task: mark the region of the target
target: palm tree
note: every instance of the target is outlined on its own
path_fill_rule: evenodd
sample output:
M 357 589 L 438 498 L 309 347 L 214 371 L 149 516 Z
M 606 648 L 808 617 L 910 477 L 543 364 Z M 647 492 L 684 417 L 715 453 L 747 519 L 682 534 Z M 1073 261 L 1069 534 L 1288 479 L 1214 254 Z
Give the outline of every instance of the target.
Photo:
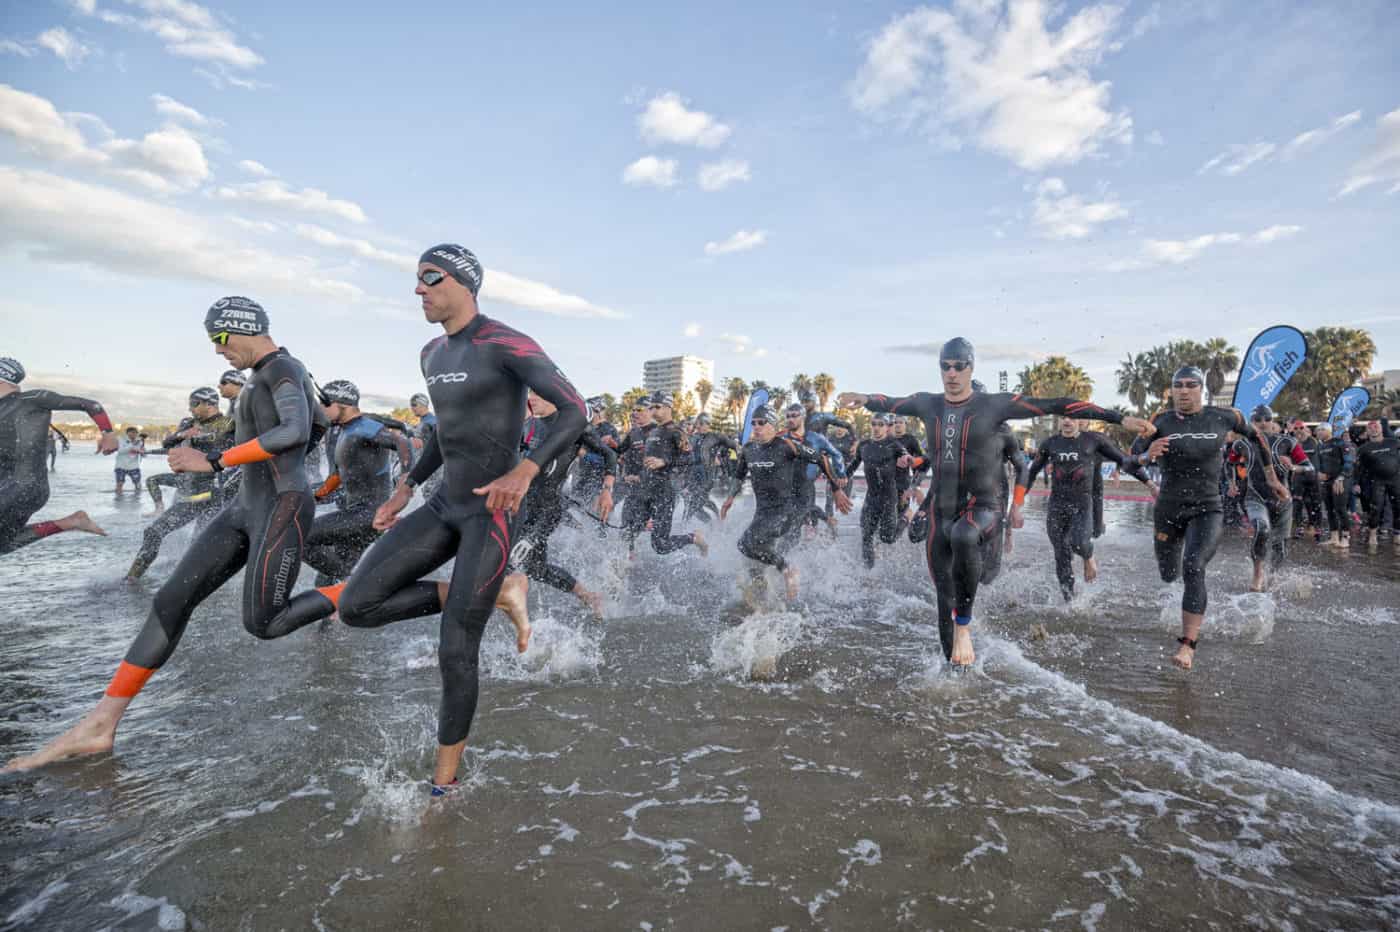
M 818 373 L 811 379 L 811 387 L 818 397 L 820 409 L 824 410 L 827 406 L 831 397 L 835 392 L 836 383 L 834 377 L 827 373 Z
M 1400 409 L 1400 388 L 1390 390 L 1379 390 L 1361 414 L 1362 418 L 1371 419 L 1378 418 Z
M 1239 348 L 1232 346 L 1225 338 L 1213 338 L 1204 344 L 1203 349 L 1209 364 L 1203 367 L 1206 371 L 1206 388 L 1209 394 L 1209 403 L 1214 404 L 1217 396 L 1223 388 L 1226 378 L 1232 373 L 1238 370 L 1240 363 Z
M 700 411 L 704 412 L 708 411 L 710 398 L 714 390 L 714 386 L 709 380 L 701 379 L 696 384 L 694 390 L 699 402 Z
M 1065 356 L 1051 356 L 1047 360 L 1021 370 L 1017 392 L 1037 397 L 1072 397 L 1086 401 L 1092 392 L 1093 381 L 1082 368 L 1069 362 Z
M 1331 400 L 1344 389 L 1357 381 L 1369 371 L 1377 348 L 1366 330 L 1343 327 L 1320 327 L 1307 333 L 1308 351 L 1306 359 L 1289 381 L 1275 406 L 1282 414 L 1303 416 L 1310 420 L 1325 417 Z
M 1148 391 L 1146 358 L 1141 354 L 1135 356 L 1130 354 L 1126 357 L 1117 370 L 1117 389 L 1119 393 L 1127 396 L 1135 409 L 1140 415 L 1144 413 Z
M 742 379 L 735 377 L 728 379 L 726 385 L 725 406 L 736 422 L 743 412 L 751 392 L 749 385 Z
M 794 396 L 800 396 L 804 390 L 808 391 L 812 390 L 813 384 L 812 377 L 804 373 L 797 373 L 792 378 L 790 383 L 791 391 Z

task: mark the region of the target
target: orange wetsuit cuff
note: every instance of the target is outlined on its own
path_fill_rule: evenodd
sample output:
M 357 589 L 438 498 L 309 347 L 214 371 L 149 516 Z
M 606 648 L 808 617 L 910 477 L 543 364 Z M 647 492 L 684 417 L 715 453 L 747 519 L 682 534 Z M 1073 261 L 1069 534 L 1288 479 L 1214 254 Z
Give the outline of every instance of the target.
M 265 461 L 271 459 L 273 455 L 264 449 L 257 438 L 255 438 L 230 448 L 223 454 L 222 459 L 224 465 L 230 467 Z
M 1018 485 L 1014 490 L 1013 499 L 1013 504 L 1016 506 L 1023 506 L 1026 495 L 1026 488 Z
M 334 473 L 325 480 L 325 481 L 314 493 L 315 497 L 321 498 L 330 494 L 340 488 L 340 477 L 338 473 Z
M 106 695 L 119 698 L 133 698 L 143 687 L 155 670 L 150 668 L 145 668 L 123 661 L 120 665 L 106 691 Z

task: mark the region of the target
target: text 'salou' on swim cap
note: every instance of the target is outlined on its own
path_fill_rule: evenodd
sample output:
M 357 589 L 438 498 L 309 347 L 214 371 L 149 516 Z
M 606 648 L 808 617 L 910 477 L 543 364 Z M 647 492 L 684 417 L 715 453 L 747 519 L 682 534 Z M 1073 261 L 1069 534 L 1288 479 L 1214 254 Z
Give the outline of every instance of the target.
M 478 259 L 471 251 L 457 244 L 439 244 L 425 251 L 420 258 L 419 264 L 429 264 L 441 269 L 469 290 L 474 296 L 478 296 L 484 277 L 484 272 Z
M 249 298 L 241 296 L 229 296 L 218 299 L 207 311 L 205 319 L 206 330 L 211 336 L 221 334 L 254 336 L 267 334 L 270 328 L 268 315 L 259 303 Z

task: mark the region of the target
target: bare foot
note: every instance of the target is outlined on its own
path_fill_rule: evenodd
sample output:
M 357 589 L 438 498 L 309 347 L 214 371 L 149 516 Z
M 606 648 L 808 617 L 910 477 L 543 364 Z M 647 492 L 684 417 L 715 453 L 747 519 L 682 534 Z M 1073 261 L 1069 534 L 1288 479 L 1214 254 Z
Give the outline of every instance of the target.
M 799 594 L 800 580 L 800 573 L 797 567 L 789 565 L 783 572 L 784 579 L 786 584 L 786 596 L 788 600 L 793 600 L 797 598 Z
M 55 523 L 65 530 L 77 530 L 102 536 L 107 536 L 107 532 L 94 522 L 85 511 L 77 511 L 68 516 L 58 519 Z
M 1083 572 L 1085 584 L 1094 582 L 1098 575 L 1098 570 L 1096 558 L 1090 557 L 1084 560 Z
M 708 558 L 709 552 L 709 546 L 702 532 L 697 530 L 692 535 L 694 545 L 699 551 L 702 557 Z
M 956 625 L 954 635 L 954 641 L 951 659 L 951 663 L 955 666 L 971 666 L 975 661 L 975 653 L 968 625 Z
M 1030 630 L 1031 639 L 1037 641 L 1042 641 L 1048 639 L 1048 630 L 1044 624 L 1033 624 Z
M 1249 591 L 1255 593 L 1261 593 L 1265 591 L 1267 585 L 1265 565 L 1261 563 L 1256 563 L 1254 567 L 1253 575 Z
M 583 587 L 581 583 L 576 583 L 573 591 L 576 596 L 587 605 L 597 619 L 601 619 L 603 615 L 603 597 L 601 593 L 591 591 Z
M 532 631 L 527 611 L 528 579 L 522 574 L 517 573 L 508 575 L 498 594 L 495 606 L 506 614 L 516 629 L 518 653 L 523 653 L 527 650 Z
M 114 744 L 115 725 L 89 715 L 58 737 L 33 754 L 14 759 L 4 767 L 5 772 L 33 769 L 53 762 L 72 757 L 110 752 Z
M 1182 643 L 1172 659 L 1172 663 L 1183 670 L 1188 670 L 1192 669 L 1195 652 L 1189 645 Z

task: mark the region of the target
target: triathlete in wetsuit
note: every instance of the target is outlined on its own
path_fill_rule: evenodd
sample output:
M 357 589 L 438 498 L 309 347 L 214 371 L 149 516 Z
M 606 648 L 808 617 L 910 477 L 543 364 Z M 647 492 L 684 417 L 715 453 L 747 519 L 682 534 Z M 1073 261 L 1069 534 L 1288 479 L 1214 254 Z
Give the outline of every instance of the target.
M 671 535 L 676 493 L 672 481 L 673 469 L 683 464 L 689 453 L 689 443 L 672 418 L 672 398 L 665 393 L 655 393 L 649 403 L 651 424 L 642 436 L 641 464 L 642 472 L 640 487 L 624 507 L 625 538 L 631 551 L 636 539 L 651 521 L 651 545 L 657 554 L 668 554 L 693 544 L 705 555 L 709 552 L 704 536 L 698 531 L 680 535 Z M 634 432 L 630 432 L 619 447 L 619 452 L 624 455 L 632 451 L 637 442 Z
M 244 568 L 242 611 L 244 627 L 260 639 L 281 635 L 300 565 L 303 539 L 315 513 L 303 466 L 306 449 L 317 441 L 327 421 L 315 403 L 314 388 L 302 364 L 270 339 L 268 317 L 261 306 L 245 297 L 225 297 L 214 303 L 205 317 L 205 327 L 217 353 L 238 368 L 254 370 L 237 408 L 235 446 L 225 451 L 205 453 L 190 446 L 170 450 L 169 463 L 176 472 L 210 472 L 242 464 L 243 476 L 238 498 L 222 509 L 194 540 L 171 575 L 157 592 L 149 615 L 97 707 L 69 731 L 35 755 L 13 762 L 12 767 L 36 766 L 58 758 L 110 749 L 122 714 L 153 673 L 167 661 L 176 648 L 195 607 Z M 314 590 L 297 598 L 321 600 Z
M 751 414 L 752 438 L 740 451 L 732 491 L 720 509 L 721 520 L 727 515 L 746 478 L 751 479 L 755 497 L 755 515 L 738 542 L 738 550 L 748 558 L 774 567 L 784 574 L 788 599 L 797 598 L 800 579 L 797 568 L 787 563 L 783 555 L 789 538 L 787 532 L 798 504 L 794 499 L 796 487 L 795 475 L 809 464 L 819 466 L 833 484 L 837 478 L 826 456 L 803 444 L 791 434 L 777 436 L 777 415 L 770 406 L 762 405 Z M 838 488 L 836 505 L 844 514 L 850 510 L 850 502 Z M 761 567 L 751 566 L 751 573 L 756 577 L 762 573 Z
M 794 471 L 794 510 L 793 519 L 788 532 L 795 542 L 799 537 L 803 526 L 815 526 L 827 520 L 834 538 L 836 532 L 835 518 L 828 519 L 823 509 L 816 506 L 816 482 L 823 470 L 814 463 Z M 835 477 L 836 488 L 844 487 L 847 482 L 844 460 L 837 448 L 822 434 L 805 435 L 806 415 L 801 405 L 794 403 L 785 410 L 786 434 L 804 446 L 808 446 L 829 458 L 829 467 L 826 471 Z
M 588 589 L 565 569 L 549 561 L 548 539 L 558 527 L 566 512 L 562 491 L 569 469 L 582 449 L 602 458 L 604 473 L 599 493 L 591 504 L 600 520 L 605 523 L 613 505 L 611 495 L 618 458 L 613 450 L 601 441 L 591 426 L 586 425 L 559 455 L 541 465 L 529 488 L 522 505 L 522 515 L 511 556 L 512 568 L 563 592 L 574 594 L 597 616 L 602 616 L 602 595 Z M 561 416 L 556 406 L 532 391 L 527 400 L 532 416 L 526 423 L 521 452 L 528 455 L 545 443 L 559 429 Z
M 1293 439 L 1308 459 L 1311 468 L 1295 469 L 1292 474 L 1292 493 L 1294 497 L 1293 525 L 1295 539 L 1303 536 L 1303 524 L 1305 517 L 1313 528 L 1315 542 L 1321 543 L 1324 538 L 1322 493 L 1318 470 L 1319 442 L 1301 419 L 1296 418 L 1289 424 Z
M 1396 548 L 1400 550 L 1400 440 L 1387 429 L 1388 422 L 1373 420 L 1366 425 L 1366 442 L 1358 447 L 1356 457 L 1357 478 L 1366 498 L 1367 527 L 1365 535 L 1368 548 L 1376 547 L 1387 503 L 1390 507 L 1392 539 Z
M 118 447 L 118 439 L 102 406 L 97 401 L 40 390 L 23 391 L 18 387 L 26 375 L 23 366 L 14 358 L 0 357 L 0 553 L 8 553 L 65 530 L 77 530 L 106 535 L 82 510 L 59 519 L 28 524 L 29 518 L 47 502 L 50 490 L 45 460 L 53 410 L 85 411 L 102 431 L 98 449 L 104 454 L 113 454 Z
M 999 471 L 999 506 L 997 510 L 1001 517 L 1001 533 L 989 534 L 982 546 L 982 571 L 980 579 L 981 586 L 991 584 L 998 576 L 1002 565 L 1003 553 L 1012 550 L 1013 528 L 1009 518 L 1009 511 L 1013 498 L 1012 486 L 1020 490 L 1018 494 L 1023 497 L 1028 487 L 1029 461 L 1008 425 L 1002 424 L 1000 431 L 1002 442 L 1001 452 L 1002 462 Z M 913 528 L 911 523 L 911 540 Z
M 1251 591 L 1263 592 L 1268 584 L 1268 576 L 1281 568 L 1291 536 L 1293 511 L 1291 501 L 1277 499 L 1271 492 L 1266 471 L 1287 488 L 1289 473 L 1294 470 L 1312 470 L 1312 464 L 1293 438 L 1279 432 L 1273 410 L 1266 405 L 1259 405 L 1250 413 L 1252 432 L 1235 441 L 1231 448 L 1231 460 L 1241 465 L 1246 475 L 1245 508 L 1254 530 L 1252 547 L 1253 571 Z
M 702 414 L 696 418 L 695 431 L 690 438 L 692 461 L 685 493 L 686 505 L 683 520 L 693 516 L 706 523 L 710 521 L 709 511 L 717 512 L 717 507 L 710 497 L 716 477 L 720 470 L 721 456 L 728 456 L 729 452 L 737 453 L 739 448 L 735 440 L 721 433 L 712 431 L 710 415 Z
M 917 496 L 917 487 L 921 481 L 921 474 L 927 471 L 929 467 L 925 453 L 918 439 L 908 432 L 908 426 L 906 417 L 895 415 L 891 422 L 891 435 L 905 450 L 912 459 L 900 470 L 902 478 L 901 485 L 908 501 L 901 501 L 901 511 L 902 515 L 908 502 Z
M 798 400 L 805 412 L 804 436 L 810 437 L 816 435 L 824 436 L 839 453 L 843 462 L 849 459 L 854 451 L 856 440 L 854 425 L 832 413 L 819 411 L 816 394 L 809 389 L 802 389 L 798 395 Z M 824 516 L 835 530 L 834 515 L 835 491 L 849 486 L 828 483 L 824 504 Z M 832 428 L 837 428 L 844 432 L 844 441 L 830 434 Z
M 972 345 L 960 337 L 945 343 L 940 356 L 944 394 L 919 393 L 903 398 L 856 394 L 842 395 L 841 406 L 864 404 L 870 411 L 887 411 L 920 416 L 926 425 L 932 481 L 927 501 L 931 521 L 925 555 L 937 595 L 940 636 L 946 657 L 957 665 L 968 665 L 976 659 L 969 629 L 981 571 L 981 543 L 989 533 L 999 533 L 998 473 L 1001 469 L 1003 441 L 998 428 L 1004 421 L 1054 414 L 1121 422 L 1134 429 L 1149 429 L 1146 423 L 1074 398 L 1038 399 L 1011 394 L 979 394 L 970 389 L 974 362 Z
M 1327 545 L 1334 547 L 1347 547 L 1350 533 L 1350 517 L 1347 506 L 1349 489 L 1353 483 L 1355 451 L 1346 438 L 1344 430 L 1334 437 L 1332 427 L 1324 422 L 1317 429 L 1319 443 L 1317 465 L 1320 490 L 1328 522 L 1329 534 Z
M 616 474 L 616 468 L 608 469 L 606 458 L 601 454 L 585 451 L 579 459 L 572 485 L 574 495 L 584 501 L 595 500 L 604 487 L 605 477 Z M 619 445 L 620 435 L 615 426 L 606 420 L 606 400 L 601 396 L 594 396 L 586 399 L 590 418 L 590 429 L 597 440 L 615 451 Z M 599 524 L 600 537 L 605 526 Z
M 1054 553 L 1055 571 L 1064 599 L 1068 602 L 1073 596 L 1076 582 L 1071 558 L 1077 554 L 1083 559 L 1085 583 L 1093 582 L 1097 575 L 1097 565 L 1094 557 L 1093 526 L 1092 477 L 1098 470 L 1096 464 L 1106 458 L 1146 484 L 1152 485 L 1141 465 L 1130 461 L 1101 432 L 1081 431 L 1075 418 L 1060 418 L 1059 433 L 1042 441 L 1030 466 L 1026 485 L 1031 485 L 1042 469 L 1048 470 L 1053 481 L 1046 516 L 1046 530 Z
M 345 585 L 339 601 L 341 620 L 354 627 L 378 627 L 397 621 L 441 613 L 439 661 L 443 684 L 434 786 L 453 783 L 477 706 L 479 645 L 505 576 L 512 543 L 512 520 L 541 466 L 562 455 L 588 422 L 584 400 L 532 338 L 478 312 L 477 299 L 483 272 L 475 256 L 460 245 L 445 244 L 428 249 L 419 260 L 417 289 L 427 321 L 442 326 L 444 333 L 424 346 L 419 363 L 440 422 L 427 449 L 376 515 L 375 527 L 388 531 L 368 550 Z M 522 460 L 518 454 L 528 388 L 560 408 L 556 431 Z M 441 467 L 447 475 L 435 495 L 423 506 L 399 519 L 417 486 Z M 452 581 L 444 588 L 422 577 L 455 558 Z M 528 633 L 518 632 L 517 647 L 524 651 Z
M 380 535 L 373 525 L 374 514 L 392 493 L 392 465 L 395 458 L 406 470 L 411 460 L 411 449 L 405 434 L 391 429 L 380 420 L 363 413 L 359 407 L 360 394 L 357 386 L 346 380 L 332 380 L 321 387 L 326 416 L 333 426 L 334 443 L 327 455 L 330 473 L 314 494 L 319 503 L 336 496 L 336 510 L 317 516 L 306 539 L 304 561 L 317 570 L 316 585 L 323 588 L 348 577 L 363 553 Z M 328 603 L 324 617 L 328 617 L 333 609 Z
M 127 573 L 127 580 L 138 580 L 155 560 L 165 538 L 176 530 L 194 521 L 204 522 L 211 518 L 224 503 L 215 495 L 215 474 L 207 472 L 193 473 L 163 473 L 173 478 L 181 500 L 144 529 L 142 545 Z M 234 420 L 221 413 L 219 395 L 214 388 L 199 388 L 189 395 L 191 417 L 181 422 L 176 431 L 164 438 L 162 445 L 167 452 L 181 446 L 190 446 L 204 454 L 221 453 L 233 446 L 235 439 Z M 159 507 L 161 503 L 159 491 L 150 484 L 163 477 L 157 475 L 146 483 Z
M 1235 408 L 1202 406 L 1204 374 L 1198 367 L 1186 366 L 1174 372 L 1171 388 L 1173 409 L 1156 415 L 1152 421 L 1158 436 L 1139 458 L 1140 464 L 1155 460 L 1161 468 L 1161 487 L 1154 509 L 1154 548 L 1160 575 L 1165 583 L 1181 577 L 1186 583 L 1182 600 L 1182 633 L 1173 663 L 1188 670 L 1192 665 L 1207 603 L 1206 568 L 1219 545 L 1223 513 L 1219 481 L 1223 451 L 1230 431 L 1247 437 L 1255 434 L 1254 428 Z M 1278 498 L 1287 499 L 1287 493 L 1271 469 L 1269 486 Z
M 649 400 L 643 397 L 632 407 L 629 429 L 618 438 L 619 470 L 622 481 L 616 487 L 615 500 L 624 502 L 622 520 L 624 528 L 635 522 L 633 510 L 640 507 L 642 500 L 640 492 L 645 471 L 642 462 L 645 455 L 646 437 L 652 427 Z
M 863 464 L 866 489 L 860 516 L 862 558 L 868 568 L 873 568 L 875 560 L 874 540 L 877 530 L 881 541 L 890 545 L 897 539 L 899 523 L 899 494 L 897 484 L 898 460 L 906 455 L 904 447 L 889 436 L 890 416 L 882 413 L 871 416 L 871 437 L 857 444 L 846 474 L 851 477 Z

